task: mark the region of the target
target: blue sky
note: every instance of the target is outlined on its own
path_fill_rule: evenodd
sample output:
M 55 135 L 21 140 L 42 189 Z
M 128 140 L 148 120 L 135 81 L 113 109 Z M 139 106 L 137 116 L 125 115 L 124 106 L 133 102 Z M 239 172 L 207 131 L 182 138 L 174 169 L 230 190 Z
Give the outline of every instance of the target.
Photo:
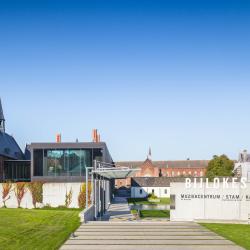
M 156 1 L 121 1 L 0 1 L 0 93 L 7 122 L 7 132 L 13 135 L 23 148 L 26 142 L 54 141 L 56 132 L 61 132 L 63 141 L 90 141 L 92 128 L 96 128 L 100 131 L 102 140 L 106 141 L 114 160 L 144 160 L 151 145 L 153 160 L 196 159 L 209 159 L 215 154 L 226 154 L 233 158 L 237 157 L 239 150 L 250 149 L 249 123 L 250 89 L 250 1 L 212 1 Z

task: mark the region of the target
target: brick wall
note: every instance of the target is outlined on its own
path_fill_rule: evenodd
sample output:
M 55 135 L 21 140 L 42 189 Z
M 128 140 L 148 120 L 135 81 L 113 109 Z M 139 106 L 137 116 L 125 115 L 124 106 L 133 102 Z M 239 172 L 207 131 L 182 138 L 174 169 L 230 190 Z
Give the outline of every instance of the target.
M 198 168 L 193 167 L 187 168 L 188 167 L 182 168 L 176 168 L 167 167 L 161 168 L 154 166 L 152 162 L 148 159 L 139 167 L 140 171 L 136 172 L 134 176 L 132 177 L 159 177 L 160 172 L 162 176 L 172 177 L 185 176 L 190 176 L 197 177 L 204 176 L 206 172 L 206 167 L 196 167 Z M 128 179 L 123 179 L 115 180 L 115 182 L 116 188 L 125 187 L 130 187 L 131 185 L 131 178 L 126 178 Z

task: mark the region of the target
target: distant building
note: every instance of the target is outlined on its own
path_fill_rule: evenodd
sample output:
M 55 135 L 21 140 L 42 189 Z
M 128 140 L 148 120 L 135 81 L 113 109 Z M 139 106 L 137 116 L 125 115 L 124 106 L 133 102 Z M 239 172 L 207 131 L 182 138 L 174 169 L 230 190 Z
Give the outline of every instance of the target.
M 191 160 L 169 161 L 151 161 L 151 148 L 147 157 L 144 162 L 140 161 L 136 161 L 116 162 L 115 164 L 118 166 L 126 166 L 140 169 L 140 171 L 136 172 L 133 177 L 183 177 L 187 176 L 196 177 L 202 177 L 205 175 L 209 160 Z M 119 188 L 123 186 L 127 187 L 131 187 L 131 178 L 128 178 L 124 180 L 116 180 L 116 187 Z
M 131 198 L 144 198 L 148 196 L 149 194 L 153 194 L 157 196 L 159 198 L 166 198 L 170 197 L 170 177 L 133 177 L 135 178 L 131 178 Z
M 237 162 L 235 164 L 234 168 L 234 172 L 235 176 L 240 177 L 248 178 L 247 179 L 247 181 L 250 182 L 250 154 L 247 153 L 247 150 L 243 150 L 239 155 L 239 158 Z
M 21 180 L 29 180 L 30 178 L 30 161 L 25 158 L 25 156 L 22 151 L 13 137 L 5 132 L 5 119 L 1 102 L 1 99 L 0 101 L 0 181 L 10 180 L 14 181 Z

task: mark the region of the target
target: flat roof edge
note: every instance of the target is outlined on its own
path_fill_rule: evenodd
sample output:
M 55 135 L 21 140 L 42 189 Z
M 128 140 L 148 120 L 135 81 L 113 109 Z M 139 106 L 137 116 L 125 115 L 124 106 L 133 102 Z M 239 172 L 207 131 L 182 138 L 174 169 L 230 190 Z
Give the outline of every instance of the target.
M 103 147 L 107 147 L 105 142 L 97 142 L 99 143 L 93 142 L 59 142 L 61 143 L 53 142 L 48 142 L 50 143 L 44 142 L 35 142 L 30 144 L 30 149 L 39 148 L 69 148 L 67 147 L 74 148 L 82 148 L 80 147 L 87 148 L 94 148 Z

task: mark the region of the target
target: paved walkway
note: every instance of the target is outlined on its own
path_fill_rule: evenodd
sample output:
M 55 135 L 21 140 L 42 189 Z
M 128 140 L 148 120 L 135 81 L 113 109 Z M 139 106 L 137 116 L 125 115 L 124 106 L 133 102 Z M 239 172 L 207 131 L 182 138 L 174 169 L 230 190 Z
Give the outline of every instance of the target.
M 230 241 L 225 239 L 195 223 L 187 222 L 130 222 L 111 222 L 100 221 L 96 222 L 90 222 L 86 224 L 82 224 L 75 233 L 75 237 L 71 238 L 62 246 L 61 250 L 101 250 L 164 250 L 222 250 L 238 250 L 242 249 Z
M 135 216 L 131 214 L 130 210 L 126 197 L 115 197 L 112 202 L 107 211 L 102 218 L 103 221 L 131 221 L 136 220 Z

